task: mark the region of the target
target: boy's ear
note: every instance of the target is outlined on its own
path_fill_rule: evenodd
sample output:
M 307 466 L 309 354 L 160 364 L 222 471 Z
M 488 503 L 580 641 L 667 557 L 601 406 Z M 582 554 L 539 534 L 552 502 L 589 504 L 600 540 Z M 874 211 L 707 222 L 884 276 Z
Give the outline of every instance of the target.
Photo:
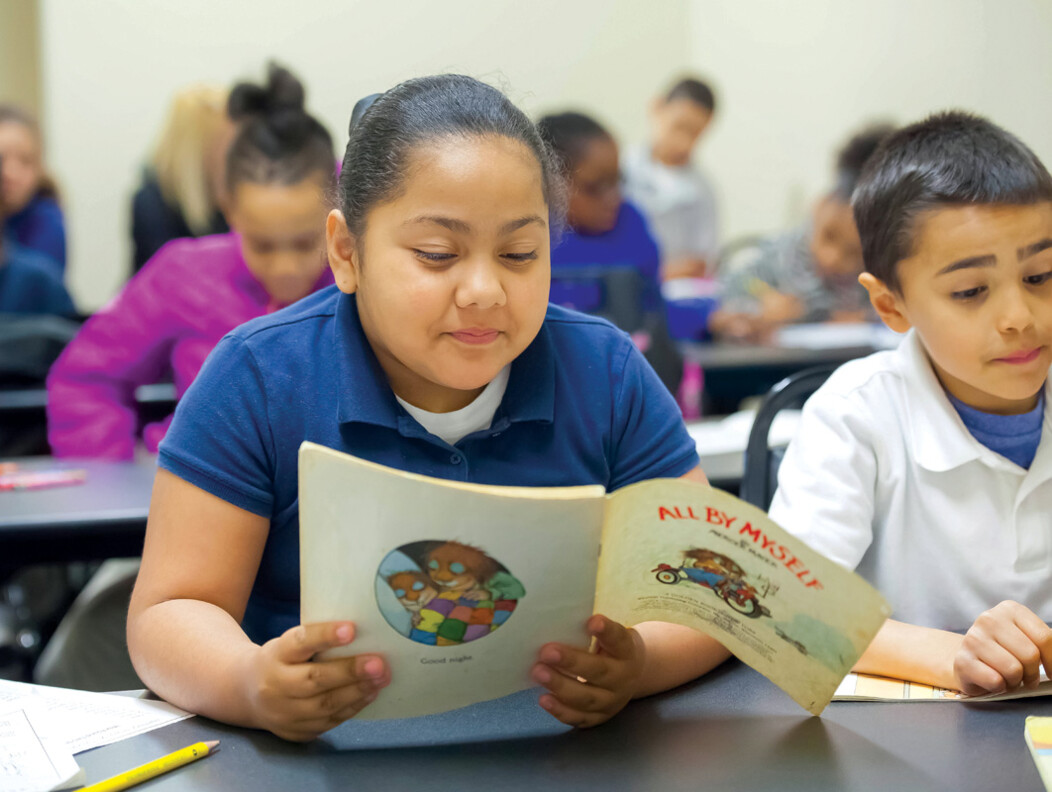
M 871 303 L 881 319 L 889 328 L 896 332 L 903 333 L 910 329 L 911 324 L 904 311 L 901 296 L 888 287 L 886 283 L 868 272 L 864 272 L 857 277 L 859 282 L 867 291 Z
M 357 290 L 358 284 L 359 263 L 358 246 L 355 238 L 350 232 L 341 211 L 334 208 L 329 214 L 326 221 L 326 236 L 329 265 L 333 273 L 336 286 L 345 293 L 352 294 Z

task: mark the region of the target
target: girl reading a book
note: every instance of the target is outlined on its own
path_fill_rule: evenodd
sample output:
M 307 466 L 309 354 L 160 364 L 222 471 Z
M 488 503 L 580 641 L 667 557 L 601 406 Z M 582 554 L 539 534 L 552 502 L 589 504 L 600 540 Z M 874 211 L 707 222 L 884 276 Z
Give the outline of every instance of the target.
M 531 122 L 498 91 L 469 77 L 447 75 L 409 80 L 381 95 L 352 128 L 339 183 L 339 203 L 326 220 L 328 255 L 336 284 L 280 312 L 245 323 L 221 341 L 188 391 L 162 444 L 142 566 L 129 613 L 128 643 L 137 671 L 150 688 L 180 706 L 222 721 L 268 730 L 291 740 L 308 740 L 360 712 L 393 682 L 384 658 L 374 655 L 310 662 L 316 653 L 354 642 L 354 621 L 299 625 L 297 448 L 305 439 L 403 470 L 475 483 L 535 486 L 601 484 L 609 490 L 654 477 L 705 479 L 675 403 L 626 335 L 601 320 L 548 305 L 551 238 L 560 223 L 564 192 L 549 152 Z M 664 690 L 704 673 L 728 655 L 721 645 L 687 628 L 657 622 L 626 628 L 597 613 L 585 625 L 599 649 L 550 643 L 539 647 L 532 678 L 547 689 L 538 704 L 564 723 L 587 727 L 608 720 L 632 698 Z

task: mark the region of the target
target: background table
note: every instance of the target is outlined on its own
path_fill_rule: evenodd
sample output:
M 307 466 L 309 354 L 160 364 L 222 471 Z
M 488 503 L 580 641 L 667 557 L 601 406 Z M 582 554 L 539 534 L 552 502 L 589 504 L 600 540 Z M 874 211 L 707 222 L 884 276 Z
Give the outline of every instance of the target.
M 733 660 L 703 679 L 672 692 L 633 703 L 614 720 L 599 728 L 549 737 L 474 744 L 378 750 L 342 749 L 340 727 L 310 744 L 290 744 L 269 735 L 196 718 L 77 756 L 91 783 L 198 740 L 221 739 L 219 753 L 151 782 L 151 789 L 164 790 L 413 789 L 678 790 L 682 789 L 791 790 L 1004 790 L 1037 792 L 1043 788 L 1022 736 L 1026 714 L 1052 715 L 1052 698 L 1033 699 L 981 705 L 947 702 L 881 704 L 843 702 L 831 704 L 820 718 L 811 717 L 760 675 Z
M 133 462 L 109 462 L 93 460 L 56 460 L 49 458 L 30 458 L 15 460 L 26 470 L 62 467 L 87 470 L 87 480 L 81 484 L 34 490 L 0 492 L 0 571 L 32 563 L 100 559 L 141 554 L 156 462 L 152 455 L 145 455 Z

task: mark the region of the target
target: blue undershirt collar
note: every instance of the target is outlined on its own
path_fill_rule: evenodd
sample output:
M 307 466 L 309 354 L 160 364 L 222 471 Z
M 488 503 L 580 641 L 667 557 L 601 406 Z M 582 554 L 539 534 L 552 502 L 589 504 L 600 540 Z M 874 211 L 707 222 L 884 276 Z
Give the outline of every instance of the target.
M 1023 468 L 1028 469 L 1033 461 L 1041 438 L 1045 403 L 1044 388 L 1040 391 L 1037 405 L 1030 412 L 1014 415 L 1000 415 L 980 411 L 964 403 L 947 392 L 947 397 L 956 410 L 965 426 L 976 440 L 989 449 L 1001 455 Z

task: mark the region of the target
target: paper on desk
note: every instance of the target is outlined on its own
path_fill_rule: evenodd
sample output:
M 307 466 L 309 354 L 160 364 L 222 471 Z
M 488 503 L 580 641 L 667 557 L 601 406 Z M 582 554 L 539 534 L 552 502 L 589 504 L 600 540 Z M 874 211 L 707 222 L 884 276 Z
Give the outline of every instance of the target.
M 702 456 L 724 453 L 741 453 L 745 450 L 756 415 L 756 410 L 745 410 L 727 416 L 718 420 L 707 420 L 689 423 L 686 428 L 697 445 L 698 453 Z M 800 422 L 801 410 L 781 410 L 776 416 L 768 434 L 768 444 L 772 447 L 787 445 L 794 438 Z
M 43 736 L 47 731 L 47 721 L 54 716 L 31 705 L 24 708 L 0 712 L 0 788 L 6 792 L 48 792 L 82 785 L 85 779 L 83 769 L 79 767 L 68 748 Z
M 0 711 L 28 707 L 40 709 L 58 716 L 41 725 L 47 730 L 44 736 L 64 746 L 73 754 L 128 738 L 188 718 L 191 714 L 165 702 L 0 680 Z
M 799 348 L 813 350 L 830 350 L 854 347 L 872 347 L 876 349 L 894 349 L 903 337 L 880 323 L 853 323 L 843 322 L 788 325 L 782 328 L 776 333 L 775 340 L 777 346 L 787 348 Z

